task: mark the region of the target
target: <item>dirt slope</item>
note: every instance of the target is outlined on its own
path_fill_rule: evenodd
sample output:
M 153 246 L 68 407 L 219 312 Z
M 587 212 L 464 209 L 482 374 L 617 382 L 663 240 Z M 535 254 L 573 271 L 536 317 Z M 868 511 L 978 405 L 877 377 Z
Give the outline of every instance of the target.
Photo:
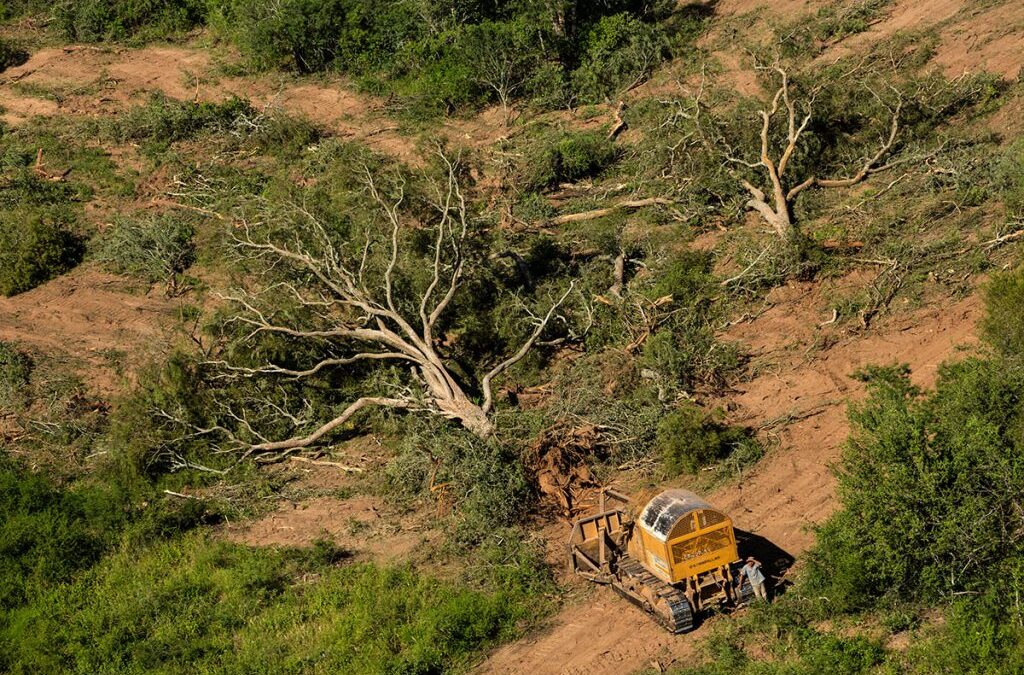
M 68 46 L 44 49 L 33 54 L 25 64 L 5 71 L 0 80 L 0 107 L 4 108 L 3 121 L 19 125 L 35 115 L 104 116 L 143 103 L 149 95 L 159 92 L 176 99 L 218 101 L 234 95 L 249 99 L 254 105 L 278 107 L 288 113 L 306 118 L 339 136 L 362 142 L 374 149 L 415 164 L 419 157 L 414 140 L 400 134 L 396 124 L 385 117 L 383 101 L 351 92 L 340 78 L 324 77 L 320 83 L 300 82 L 283 75 L 223 77 L 208 52 L 190 48 L 149 46 L 137 49 Z
M 78 358 L 90 365 L 89 382 L 97 392 L 103 394 L 116 393 L 121 387 L 117 363 L 124 356 L 131 362 L 119 364 L 128 372 L 148 355 L 164 350 L 168 337 L 163 330 L 175 317 L 179 301 L 167 299 L 159 286 L 146 293 L 133 291 L 122 278 L 102 272 L 89 265 L 83 265 L 75 270 L 27 292 L 8 298 L 0 297 L 0 340 L 17 342 L 29 347 Z
M 797 556 L 814 541 L 806 527 L 823 521 L 836 507 L 834 481 L 827 468 L 838 456 L 847 434 L 846 403 L 861 395 L 864 387 L 849 376 L 854 370 L 869 364 L 908 363 L 916 383 L 932 384 L 939 363 L 955 355 L 959 346 L 971 344 L 981 302 L 973 297 L 950 304 L 941 303 L 901 316 L 867 333 L 850 333 L 848 329 L 816 326 L 828 318 L 828 298 L 838 287 L 794 283 L 773 292 L 768 299 L 772 306 L 752 322 L 734 327 L 729 336 L 746 341 L 756 355 L 752 367 L 760 372 L 722 403 L 734 405 L 734 421 L 778 434 L 779 446 L 739 483 L 710 494 L 710 501 L 732 515 L 738 527 L 764 538 L 791 555 Z M 533 675 L 580 673 L 609 674 L 634 672 L 658 661 L 663 667 L 692 655 L 704 631 L 671 637 L 641 612 L 605 589 L 597 589 L 585 600 L 567 605 L 547 632 L 522 642 L 502 647 L 480 668 L 483 673 L 529 673 Z M 817 350 L 823 342 L 832 346 Z

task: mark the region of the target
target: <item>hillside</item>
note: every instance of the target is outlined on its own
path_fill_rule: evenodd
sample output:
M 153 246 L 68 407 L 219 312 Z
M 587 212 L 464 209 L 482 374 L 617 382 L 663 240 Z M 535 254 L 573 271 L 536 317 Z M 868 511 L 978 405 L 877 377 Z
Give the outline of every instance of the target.
M 16 672 L 473 672 L 495 673 L 760 672 L 1012 672 L 1024 661 L 1019 592 L 1024 414 L 1024 271 L 1024 5 L 1003 0 L 910 0 L 649 2 L 396 2 L 288 0 L 272 7 L 247 0 L 65 3 L 56 8 L 25 0 L 0 9 L 0 489 L 7 520 L 0 526 L 0 669 Z M 674 486 L 696 491 L 734 519 L 743 553 L 765 562 L 775 601 L 706 616 L 694 631 L 674 637 L 611 591 L 571 575 L 564 545 L 573 518 L 594 508 L 602 485 L 643 496 Z

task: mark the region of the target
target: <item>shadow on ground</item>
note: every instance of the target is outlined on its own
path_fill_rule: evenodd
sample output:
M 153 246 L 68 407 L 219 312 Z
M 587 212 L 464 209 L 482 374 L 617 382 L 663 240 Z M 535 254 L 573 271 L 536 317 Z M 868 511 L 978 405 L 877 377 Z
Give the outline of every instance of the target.
M 763 570 L 769 581 L 770 592 L 774 594 L 783 594 L 791 582 L 786 579 L 786 573 L 796 560 L 793 556 L 766 538 L 737 528 L 735 532 L 741 558 L 752 556 L 761 562 Z

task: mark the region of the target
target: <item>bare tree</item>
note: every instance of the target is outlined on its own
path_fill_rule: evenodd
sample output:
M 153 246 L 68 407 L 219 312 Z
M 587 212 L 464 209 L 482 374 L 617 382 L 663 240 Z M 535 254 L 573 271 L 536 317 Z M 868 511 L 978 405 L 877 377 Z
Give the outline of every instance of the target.
M 730 148 L 725 149 L 725 159 L 729 165 L 728 169 L 739 181 L 750 196 L 746 206 L 755 211 L 783 238 L 788 240 L 794 233 L 793 205 L 798 195 L 811 187 L 837 188 L 854 186 L 872 175 L 890 169 L 896 162 L 882 163 L 892 149 L 900 131 L 900 118 L 903 102 L 901 97 L 890 109 L 890 119 L 887 132 L 883 137 L 877 150 L 869 156 L 862 158 L 858 168 L 850 176 L 825 178 L 814 175 L 793 179 L 786 172 L 813 115 L 814 95 L 805 101 L 800 114 L 791 94 L 787 71 L 776 65 L 773 70 L 780 76 L 781 82 L 772 99 L 771 106 L 758 112 L 761 122 L 759 160 L 751 162 L 736 156 Z M 773 159 L 770 134 L 773 122 L 780 116 L 784 119 L 786 130 L 785 144 Z M 737 172 L 737 167 L 760 170 L 767 181 L 767 186 L 763 188 L 752 183 Z
M 413 384 L 399 390 L 358 398 L 327 422 L 311 423 L 311 414 L 293 416 L 280 409 L 278 419 L 289 419 L 295 432 L 282 440 L 263 437 L 241 412 L 222 410 L 242 433 L 222 427 L 192 428 L 192 433 L 227 435 L 233 448 L 248 454 L 283 456 L 316 443 L 350 421 L 361 410 L 377 407 L 417 410 L 455 420 L 480 438 L 490 437 L 495 430 L 491 415 L 494 404 L 493 383 L 500 375 L 527 355 L 573 289 L 573 284 L 542 313 L 531 317 L 532 329 L 516 351 L 487 371 L 478 384 L 481 401 L 474 400 L 446 364 L 438 345 L 437 325 L 463 285 L 467 266 L 466 247 L 469 230 L 466 199 L 458 180 L 459 164 L 439 151 L 447 175 L 435 187 L 432 199 L 432 242 L 427 285 L 415 294 L 400 296 L 397 288 L 412 286 L 399 273 L 403 229 L 423 224 L 403 223 L 404 188 L 401 184 L 387 195 L 373 174 L 365 168 L 364 182 L 386 233 L 380 274 L 371 273 L 372 241 L 368 233 L 360 255 L 349 255 L 334 243 L 323 223 L 304 207 L 293 205 L 303 232 L 287 244 L 254 234 L 255 228 L 243 223 L 233 235 L 234 248 L 244 258 L 274 269 L 285 264 L 309 280 L 305 283 L 279 282 L 257 293 L 237 291 L 223 297 L 237 310 L 229 321 L 246 327 L 245 341 L 270 333 L 317 345 L 317 350 L 330 355 L 301 369 L 270 362 L 247 368 L 224 361 L 209 362 L 227 377 L 277 376 L 301 380 L 358 363 L 396 363 L 408 365 Z M 280 310 L 282 294 L 287 294 L 297 306 L 317 317 L 312 326 L 284 318 L 291 315 Z
M 475 63 L 476 79 L 479 84 L 492 90 L 497 97 L 502 108 L 503 123 L 507 128 L 511 119 L 510 104 L 525 88 L 535 68 L 542 60 L 542 52 L 537 43 L 538 37 L 528 28 L 514 23 L 506 24 L 485 23 L 473 28 L 466 47 Z

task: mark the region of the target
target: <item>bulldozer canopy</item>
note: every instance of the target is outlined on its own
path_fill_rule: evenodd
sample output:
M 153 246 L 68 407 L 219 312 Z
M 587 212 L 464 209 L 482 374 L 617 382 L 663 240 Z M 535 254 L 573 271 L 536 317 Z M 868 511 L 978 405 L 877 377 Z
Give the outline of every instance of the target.
M 648 503 L 640 515 L 640 524 L 650 535 L 661 541 L 667 541 L 673 532 L 674 527 L 681 518 L 697 510 L 715 511 L 712 506 L 690 491 L 679 489 L 670 489 L 659 494 Z

